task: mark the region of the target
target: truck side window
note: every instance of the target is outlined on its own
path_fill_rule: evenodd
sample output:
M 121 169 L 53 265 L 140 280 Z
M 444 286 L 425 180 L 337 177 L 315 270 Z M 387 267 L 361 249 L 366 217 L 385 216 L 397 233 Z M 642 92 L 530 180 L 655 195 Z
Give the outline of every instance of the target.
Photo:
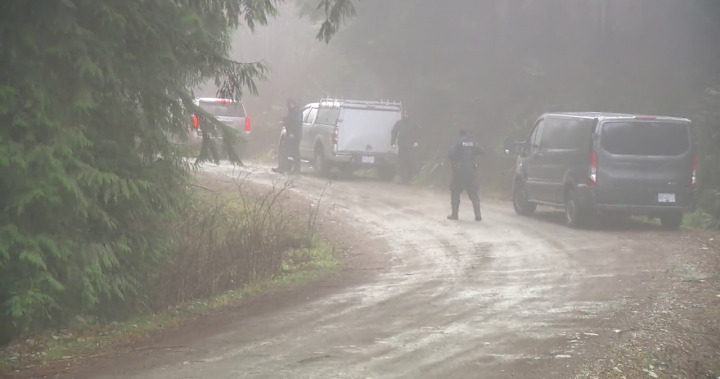
M 312 108 L 309 113 L 309 115 L 306 122 L 307 123 L 312 125 L 314 122 L 316 118 L 318 111 L 318 109 L 316 108 Z
M 327 125 L 336 125 L 339 116 L 340 110 L 339 108 L 321 107 L 318 112 L 317 121 L 318 124 Z

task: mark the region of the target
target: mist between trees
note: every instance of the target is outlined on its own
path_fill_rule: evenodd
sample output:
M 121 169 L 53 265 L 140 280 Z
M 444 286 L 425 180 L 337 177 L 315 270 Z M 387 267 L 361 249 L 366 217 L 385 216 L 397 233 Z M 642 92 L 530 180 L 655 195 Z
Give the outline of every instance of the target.
M 509 188 L 515 160 L 502 154 L 502 140 L 507 136 L 523 140 L 536 118 L 549 111 L 604 111 L 683 116 L 693 119 L 701 151 L 699 182 L 702 211 L 694 219 L 704 226 L 716 226 L 720 211 L 720 95 L 720 2 L 709 0 L 491 0 L 484 1 L 366 0 L 354 2 L 357 13 L 326 47 L 308 42 L 323 14 L 312 0 L 303 0 L 253 37 L 238 34 L 234 47 L 238 57 L 265 60 L 272 69 L 267 81 L 259 84 L 260 96 L 246 99 L 260 120 L 267 120 L 268 136 L 256 129 L 254 149 L 267 150 L 277 142 L 277 125 L 285 98 L 293 96 L 310 103 L 325 95 L 349 98 L 399 99 L 424 128 L 422 181 L 443 185 L 448 176 L 439 165 L 460 128 L 465 128 L 492 153 L 481 159 L 481 180 L 485 189 L 501 193 Z M 294 16 L 299 12 L 306 15 L 305 21 Z

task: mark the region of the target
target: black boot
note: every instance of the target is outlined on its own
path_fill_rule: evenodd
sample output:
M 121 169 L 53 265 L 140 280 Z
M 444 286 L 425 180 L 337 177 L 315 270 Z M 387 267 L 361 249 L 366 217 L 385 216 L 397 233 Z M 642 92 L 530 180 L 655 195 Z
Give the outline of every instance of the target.
M 473 202 L 473 207 L 476 221 L 482 221 L 482 217 L 480 207 L 480 203 L 476 201 L 477 202 Z
M 452 211 L 452 213 L 446 217 L 448 218 L 446 219 L 453 220 L 458 220 L 459 218 L 458 214 L 459 212 L 459 203 L 451 203 Z

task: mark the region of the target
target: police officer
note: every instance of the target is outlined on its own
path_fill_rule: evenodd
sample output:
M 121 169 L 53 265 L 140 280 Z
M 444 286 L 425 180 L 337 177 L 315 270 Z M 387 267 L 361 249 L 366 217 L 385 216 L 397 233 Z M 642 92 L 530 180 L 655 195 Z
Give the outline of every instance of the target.
M 297 104 L 293 99 L 289 99 L 287 103 L 288 108 L 288 112 L 283 121 L 286 133 L 282 144 L 279 148 L 278 157 L 278 167 L 271 170 L 280 173 L 290 171 L 295 174 L 300 173 L 301 167 L 300 150 L 299 150 L 302 134 L 302 114 Z M 287 159 L 292 157 L 292 163 Z
M 460 140 L 453 145 L 448 156 L 452 166 L 452 177 L 450 186 L 452 213 L 446 217 L 450 220 L 458 220 L 458 216 L 460 200 L 460 195 L 463 191 L 467 192 L 468 196 L 472 203 L 476 221 L 481 221 L 482 219 L 480 208 L 480 202 L 478 193 L 479 189 L 479 185 L 477 173 L 477 166 L 475 162 L 475 157 L 484 154 L 484 149 L 474 141 L 469 138 L 466 130 L 460 131 Z
M 414 174 L 415 166 L 415 162 L 417 158 L 417 149 L 419 145 L 420 133 L 420 126 L 410 118 L 407 111 L 403 111 L 403 117 L 394 126 L 391 132 L 391 145 L 398 148 L 398 169 L 402 182 L 409 182 Z

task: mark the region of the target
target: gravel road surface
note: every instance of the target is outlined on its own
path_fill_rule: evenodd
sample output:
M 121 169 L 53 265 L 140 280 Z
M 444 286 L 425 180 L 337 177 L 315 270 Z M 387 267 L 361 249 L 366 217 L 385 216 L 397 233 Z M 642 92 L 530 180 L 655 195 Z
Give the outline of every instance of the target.
M 510 204 L 490 201 L 483 202 L 484 222 L 473 222 L 470 203 L 463 198 L 459 222 L 445 220 L 449 205 L 448 194 L 364 179 L 331 182 L 323 198 L 322 222 L 331 223 L 348 241 L 346 255 L 352 262 L 332 278 L 276 295 L 265 296 L 241 308 L 195 326 L 194 332 L 174 336 L 170 342 L 182 343 L 183 348 L 149 350 L 90 365 L 81 372 L 59 374 L 58 378 L 134 378 L 141 379 L 221 378 L 346 378 L 350 379 L 419 378 L 574 378 L 582 366 L 601 354 L 617 335 L 642 317 L 642 304 L 661 288 L 670 256 L 684 247 L 677 234 L 630 221 L 591 230 L 572 230 L 562 224 L 562 213 L 547 211 L 529 219 L 515 215 Z M 293 177 L 293 192 L 316 199 L 327 182 L 312 176 Z M 289 179 L 260 167 L 249 177 L 253 182 L 265 184 Z M 208 166 L 205 170 L 213 175 L 231 175 L 231 166 Z

